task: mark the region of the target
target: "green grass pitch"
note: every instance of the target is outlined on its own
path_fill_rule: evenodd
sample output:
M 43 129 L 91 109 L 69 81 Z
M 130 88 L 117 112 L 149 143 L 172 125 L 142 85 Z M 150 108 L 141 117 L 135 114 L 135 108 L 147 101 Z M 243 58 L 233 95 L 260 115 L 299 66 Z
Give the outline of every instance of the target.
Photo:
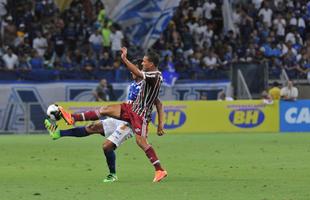
M 100 136 L 93 136 L 85 138 L 62 138 L 54 142 L 46 135 L 26 135 L 0 136 L 0 200 L 7 200 L 72 200 L 93 200 L 97 199 L 116 200 L 156 200 L 162 199 L 177 200 L 189 199 L 194 200 L 200 199 L 221 200 L 310 200 L 310 134 L 180 134 L 161 137 L 151 135 L 150 139 L 161 160 L 163 165 L 168 171 L 169 175 L 163 182 L 152 184 L 153 174 L 153 168 L 142 151 L 138 147 L 133 140 L 127 141 L 117 152 L 117 166 L 119 182 L 106 184 L 101 182 L 107 173 L 107 169 L 101 149 L 101 144 L 104 139 Z

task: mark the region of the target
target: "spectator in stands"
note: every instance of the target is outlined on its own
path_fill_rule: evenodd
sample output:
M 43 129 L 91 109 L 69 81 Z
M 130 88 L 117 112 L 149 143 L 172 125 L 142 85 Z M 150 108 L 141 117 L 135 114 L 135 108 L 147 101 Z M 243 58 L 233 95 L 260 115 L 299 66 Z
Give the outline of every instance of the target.
M 188 56 L 189 56 L 193 54 L 194 53 L 193 48 L 194 40 L 192 34 L 189 32 L 190 30 L 188 26 L 185 26 L 183 31 L 181 32 L 182 34 L 183 48 L 184 56 L 187 60 Z
M 1 21 L 3 18 L 7 13 L 7 8 L 6 10 L 7 4 L 7 0 L 1 0 L 0 3 L 0 17 Z
M 103 4 L 101 2 L 97 1 L 95 5 L 96 9 L 98 9 L 98 13 L 97 20 L 100 24 L 101 23 L 106 19 L 106 13 L 105 8 Z
M 277 16 L 273 21 L 273 26 L 276 31 L 276 33 L 278 40 L 284 40 L 285 35 L 286 21 L 281 14 L 277 14 Z
M 108 52 L 101 52 L 100 57 L 98 64 L 100 70 L 107 71 L 113 70 L 113 60 L 110 56 Z
M 202 36 L 201 41 L 199 44 L 207 45 L 208 48 L 212 47 L 214 37 L 214 33 L 213 28 L 212 26 L 207 26 L 207 30 L 204 32 Z
M 226 44 L 223 46 L 222 53 L 222 64 L 224 65 L 228 65 L 232 63 L 234 58 L 234 54 L 231 46 L 230 46 Z
M 247 13 L 242 9 L 241 8 L 240 15 L 241 19 L 240 20 L 240 24 L 238 25 L 240 30 L 240 38 L 243 42 L 247 42 L 250 41 L 250 37 L 253 30 L 255 30 L 254 27 L 255 22 L 253 18 Z
M 177 48 L 181 43 L 182 42 L 181 35 L 177 29 L 176 24 L 173 22 L 171 22 L 168 28 L 170 28 L 171 38 L 171 39 L 173 46 Z
M 40 56 L 39 55 L 37 51 L 35 50 L 33 50 L 32 55 L 32 57 L 29 62 L 31 66 L 32 71 L 33 70 L 37 70 L 45 68 L 44 67 L 44 61 L 42 57 Z
M 167 62 L 167 58 L 172 56 L 173 55 L 172 48 L 169 44 L 165 44 L 164 47 L 165 45 L 164 49 L 161 50 L 161 56 L 165 58 L 164 59 L 162 63 L 163 63 Z
M 273 99 L 270 94 L 267 94 L 269 93 L 265 90 L 261 93 L 261 97 L 263 101 L 263 103 L 269 105 L 274 103 Z
M 51 37 L 53 44 L 56 55 L 60 58 L 63 56 L 66 49 L 65 44 L 65 39 L 62 32 L 60 31 L 63 29 L 59 28 L 56 28 L 55 32 L 56 33 L 52 34 L 52 39 Z
M 254 7 L 258 10 L 260 7 L 261 9 L 261 4 L 262 4 L 264 0 L 252 0 L 252 3 L 256 6 Z
M 59 61 L 59 56 L 58 58 L 55 54 L 54 47 L 53 49 L 52 45 L 48 45 L 48 46 L 44 54 L 44 64 L 50 69 L 54 69 L 53 62 L 54 64 L 55 59 L 58 59 Z M 48 37 L 48 41 L 51 42 L 50 38 L 50 34 Z M 56 66 L 59 67 L 59 66 L 60 65 Z
M 84 57 L 85 56 L 84 53 L 82 53 L 80 49 L 76 49 L 75 51 L 74 49 L 73 59 L 74 65 L 75 63 L 75 68 L 81 68 L 83 67 L 83 63 Z
M 25 24 L 20 24 L 17 30 L 17 37 L 16 37 L 14 42 L 14 46 L 19 46 L 22 42 L 23 44 L 24 40 L 26 33 L 25 28 Z
M 279 87 L 281 85 L 276 81 L 274 82 L 273 83 L 273 87 L 268 91 L 270 92 L 268 92 L 272 99 L 275 100 L 280 100 L 281 96 L 280 91 L 281 91 Z
M 19 58 L 19 70 L 22 71 L 27 71 L 31 70 L 31 66 L 27 59 L 27 56 L 25 55 L 21 55 Z
M 93 58 L 93 56 L 92 51 L 89 51 L 86 56 L 86 57 L 83 58 L 82 65 L 82 69 L 85 74 L 83 75 L 86 75 L 86 78 L 90 78 L 92 79 L 96 78 L 94 76 L 94 72 L 96 64 L 96 62 Z
M 29 74 L 31 71 L 31 66 L 29 62 L 28 61 L 27 55 L 23 54 L 20 56 L 19 57 L 19 66 L 17 70 L 16 70 L 20 80 L 23 80 L 28 79 Z
M 284 69 L 285 69 L 290 77 L 294 77 L 295 76 L 295 72 L 297 72 L 294 70 L 298 68 L 298 62 L 297 57 L 294 52 L 294 49 L 290 48 L 287 53 L 283 56 L 283 65 Z
M 111 28 L 111 32 L 110 36 L 111 44 L 112 57 L 115 58 L 117 57 L 115 56 L 118 56 L 123 45 L 123 40 L 124 38 L 123 34 L 120 29 L 115 26 L 112 26 Z
M 61 58 L 60 63 L 61 67 L 65 70 L 70 70 L 74 68 L 75 66 L 74 67 L 74 62 L 73 53 L 71 51 L 67 51 L 65 55 Z
M 115 58 L 113 63 L 114 73 L 114 79 L 116 82 L 120 82 L 126 80 L 128 80 L 128 75 L 126 78 L 126 74 L 130 73 L 126 70 L 121 61 L 120 58 Z
M 68 49 L 72 51 L 76 50 L 76 46 L 78 35 L 77 29 L 74 23 L 75 22 L 69 21 L 68 24 L 64 30 L 64 35 L 66 42 L 68 46 Z
M 108 84 L 106 79 L 101 79 L 99 84 L 94 91 L 93 94 L 97 102 L 98 101 L 107 101 L 114 100 L 114 94 L 112 85 L 110 85 Z
M 39 32 L 38 31 L 37 36 L 33 41 L 33 48 L 37 51 L 38 55 L 38 56 L 43 57 L 46 51 L 46 50 L 48 47 L 47 39 L 44 37 L 43 37 L 41 32 Z
M 200 19 L 198 22 L 198 23 L 193 29 L 193 33 L 195 44 L 197 44 L 201 47 L 202 47 L 204 40 L 204 33 L 205 35 L 207 31 L 207 27 L 204 21 L 205 20 Z
M 3 63 L 4 61 L 4 66 L 6 70 L 10 70 L 11 71 L 17 68 L 19 63 L 19 61 L 17 55 L 13 53 L 12 49 L 9 47 L 6 52 L 2 57 Z
M 184 69 L 185 77 L 189 78 L 196 79 L 198 78 L 198 74 L 204 73 L 203 72 L 201 66 L 200 58 L 200 54 L 196 53 L 195 54 L 190 56 L 188 60 L 188 69 Z M 181 63 L 184 65 L 184 62 Z
M 167 55 L 162 65 L 162 73 L 164 81 L 164 84 L 168 86 L 174 86 L 175 83 L 179 76 L 175 69 L 175 64 L 171 56 Z
M 309 82 L 310 82 L 310 47 L 309 49 L 309 53 L 308 53 L 305 51 L 302 55 L 300 62 L 300 66 L 298 66 L 298 71 L 302 72 L 301 73 L 306 75 Z
M 209 50 L 207 53 L 207 54 L 203 59 L 203 63 L 206 69 L 215 69 L 219 66 L 218 57 L 214 52 L 213 50 Z
M 295 14 L 293 11 L 292 16 L 289 22 L 290 25 L 296 28 L 297 31 L 298 29 L 299 34 L 303 34 L 304 31 L 306 27 L 306 25 L 305 21 L 302 16 L 299 10 L 298 11 L 297 9 Z
M 110 28 L 111 24 L 108 20 L 104 20 L 102 29 L 101 30 L 102 37 L 103 41 L 103 46 L 105 51 L 110 51 L 111 45 L 111 40 L 110 38 L 111 32 Z
M 100 31 L 99 29 L 93 32 L 89 38 L 89 41 L 96 56 L 98 59 L 99 54 L 102 50 L 102 43 L 103 41 L 101 33 L 100 35 Z
M 268 26 L 266 27 L 271 27 L 272 25 L 272 19 L 273 11 L 271 10 L 267 1 L 264 1 L 263 4 L 263 8 L 260 9 L 258 13 L 258 16 L 262 18 L 262 22 Z
M 297 88 L 293 86 L 293 82 L 292 81 L 288 81 L 286 86 L 282 88 L 280 93 L 281 95 L 281 99 L 284 100 L 293 101 L 297 100 L 298 96 L 298 90 Z
M 12 44 L 15 40 L 16 34 L 16 30 L 17 30 L 16 26 L 13 21 L 13 19 L 11 15 L 8 16 L 4 19 L 6 20 L 0 20 L 1 22 L 1 34 L 3 45 L 8 45 L 6 46 L 14 45 Z
M 216 5 L 212 0 L 208 0 L 203 4 L 204 18 L 209 20 L 212 19 L 213 15 L 212 17 L 212 12 L 216 9 Z
M 200 94 L 200 100 L 208 100 L 207 93 L 207 91 L 201 91 Z
M 301 37 L 298 32 L 296 28 L 291 28 L 291 31 L 286 34 L 285 38 L 285 42 L 289 42 L 293 45 L 297 43 L 302 44 L 303 42 Z
M 223 90 L 218 93 L 218 97 L 217 100 L 220 101 L 233 101 L 234 99 L 232 97 L 228 96 L 226 96 L 226 94 L 224 90 Z
M 27 36 L 25 36 L 23 41 L 16 47 L 17 53 L 18 56 L 25 55 L 28 57 L 29 57 L 34 49 L 31 47 L 30 42 L 30 38 Z
M 203 16 L 203 10 L 202 3 L 203 2 L 199 1 L 198 0 L 196 8 L 193 13 L 193 17 L 198 18 L 202 18 Z

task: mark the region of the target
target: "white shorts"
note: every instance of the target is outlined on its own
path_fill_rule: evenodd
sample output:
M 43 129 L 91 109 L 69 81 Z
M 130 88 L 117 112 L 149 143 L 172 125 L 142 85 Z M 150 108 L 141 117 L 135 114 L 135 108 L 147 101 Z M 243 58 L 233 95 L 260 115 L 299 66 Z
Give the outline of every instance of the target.
M 104 120 L 101 120 L 103 127 L 105 135 L 105 136 L 108 140 L 112 142 L 118 147 L 125 141 L 130 138 L 134 136 L 134 134 L 131 128 L 129 123 L 121 120 L 119 120 L 112 118 L 108 118 Z

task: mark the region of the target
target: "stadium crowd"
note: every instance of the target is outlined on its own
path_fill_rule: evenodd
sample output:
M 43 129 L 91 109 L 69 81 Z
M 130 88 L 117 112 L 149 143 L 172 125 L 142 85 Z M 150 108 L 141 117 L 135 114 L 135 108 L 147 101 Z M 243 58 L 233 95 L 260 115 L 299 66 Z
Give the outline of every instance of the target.
M 162 33 L 160 38 L 152 47 L 161 53 L 162 60 L 159 69 L 173 73 L 180 79 L 227 79 L 231 64 L 241 62 L 268 62 L 271 77 L 278 79 L 282 69 L 286 70 L 290 78 L 304 78 L 310 74 L 310 1 L 306 0 L 252 0 L 251 4 L 247 1 L 239 0 L 233 1 L 232 24 L 233 29 L 223 31 L 222 0 L 182 0 L 166 30 Z M 33 80 L 78 79 L 97 79 L 106 78 L 108 82 L 129 80 L 130 76 L 122 64 L 118 55 L 122 45 L 128 46 L 131 52 L 136 52 L 132 56 L 139 56 L 140 48 L 131 44 L 119 26 L 107 19 L 104 7 L 100 0 L 94 2 L 86 0 L 73 0 L 68 8 L 60 12 L 53 0 L 20 0 L 12 1 L 0 0 L 1 29 L 0 64 L 0 80 L 10 79 Z

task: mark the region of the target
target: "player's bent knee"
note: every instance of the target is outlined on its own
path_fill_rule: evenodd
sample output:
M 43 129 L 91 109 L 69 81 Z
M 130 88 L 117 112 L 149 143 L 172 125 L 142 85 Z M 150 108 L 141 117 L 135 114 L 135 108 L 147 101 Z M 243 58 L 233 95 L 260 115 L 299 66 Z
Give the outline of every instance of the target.
M 87 133 L 91 134 L 95 133 L 95 132 L 94 128 L 92 124 L 88 125 L 85 127 L 85 128 L 87 132 Z
M 103 149 L 104 151 L 108 151 L 115 150 L 116 149 L 116 145 L 112 142 L 108 140 L 106 140 L 103 144 Z
M 102 116 L 107 116 L 119 119 L 120 118 L 121 106 L 120 104 L 118 104 L 114 105 L 102 106 L 99 110 L 99 114 Z
M 109 106 L 103 106 L 101 107 L 100 107 L 99 111 L 101 115 L 106 115 L 110 113 L 111 111 L 111 107 Z
M 97 133 L 100 134 L 104 134 L 104 130 L 101 122 L 99 121 L 97 122 L 95 122 L 86 126 L 85 128 L 86 130 L 89 134 L 93 134 Z

